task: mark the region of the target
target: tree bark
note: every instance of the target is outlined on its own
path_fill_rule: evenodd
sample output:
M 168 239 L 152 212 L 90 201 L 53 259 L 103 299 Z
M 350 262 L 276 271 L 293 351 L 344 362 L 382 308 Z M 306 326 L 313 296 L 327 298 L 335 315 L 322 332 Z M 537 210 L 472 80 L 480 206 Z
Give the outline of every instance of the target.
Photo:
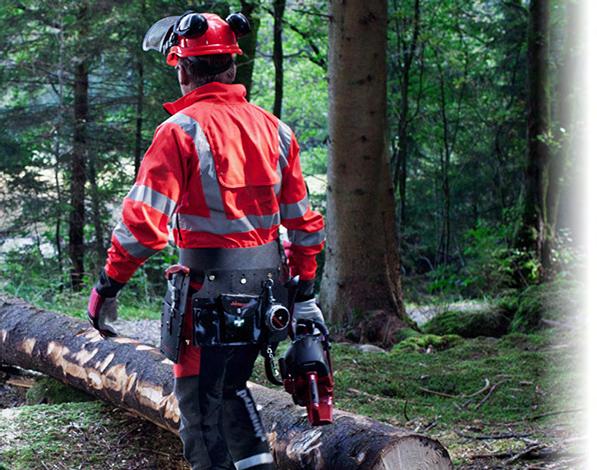
M 442 211 L 442 226 L 440 240 L 438 246 L 438 254 L 437 258 L 440 263 L 445 265 L 448 264 L 450 255 L 451 227 L 451 211 L 450 182 L 449 178 L 450 170 L 451 151 L 449 131 L 449 124 L 447 116 L 447 111 L 446 92 L 444 71 L 440 64 L 438 58 L 438 74 L 440 85 L 440 110 L 442 126 L 442 142 L 443 144 L 441 156 L 441 184 L 443 200 Z
M 273 114 L 279 118 L 281 118 L 283 95 L 283 64 L 284 60 L 283 51 L 283 41 L 282 37 L 283 27 L 283 19 L 286 2 L 286 0 L 275 0 L 273 7 L 274 16 L 273 39 L 273 59 L 275 71 L 275 93 L 273 109 Z
M 404 40 L 401 41 L 397 33 L 397 40 L 399 57 L 405 57 L 400 67 L 400 108 L 398 120 L 398 143 L 395 174 L 394 179 L 394 188 L 398 187 L 400 207 L 399 210 L 399 216 L 400 226 L 404 228 L 406 221 L 406 193 L 409 126 L 410 122 L 409 111 L 409 100 L 410 74 L 418 43 L 418 39 L 420 27 L 420 0 L 415 0 L 414 5 L 414 14 L 412 22 L 413 28 L 411 39 L 407 47 L 401 47 L 401 43 L 404 44 Z M 398 32 L 398 16 L 396 16 L 395 22 L 395 26 Z M 395 11 L 398 5 L 394 1 Z
M 142 131 L 143 123 L 144 86 L 144 66 L 142 57 L 140 54 L 137 59 L 137 63 L 136 65 L 138 77 L 137 91 L 136 110 L 135 142 L 134 157 L 134 182 L 136 179 L 141 162 L 143 151 Z
M 254 0 L 241 0 L 241 11 L 247 18 L 251 25 L 251 32 L 247 35 L 239 39 L 239 45 L 243 51 L 243 55 L 237 56 L 236 60 L 237 66 L 237 73 L 235 83 L 239 83 L 245 86 L 247 94 L 247 100 L 250 100 L 254 64 L 260 20 L 258 13 L 259 2 Z
M 442 218 L 437 257 L 439 263 L 448 264 L 451 257 L 452 225 L 451 216 L 452 205 L 451 198 L 450 173 L 451 159 L 458 137 L 462 115 L 462 106 L 469 65 L 469 57 L 467 47 L 461 35 L 461 49 L 464 53 L 463 83 L 458 90 L 455 84 L 453 93 L 457 95 L 456 102 L 457 106 L 452 119 L 448 118 L 448 104 L 445 67 L 440 59 L 438 50 L 434 50 L 439 85 L 440 97 L 439 110 L 442 132 L 442 150 L 440 156 L 442 204 Z
M 97 183 L 97 155 L 93 151 L 89 159 L 89 179 L 91 194 L 91 213 L 94 230 L 95 242 L 95 254 L 96 258 L 95 263 L 97 272 L 101 266 L 103 266 L 106 256 L 106 249 L 104 245 L 103 230 L 103 226 L 101 218 L 101 204 L 99 190 Z
M 352 325 L 368 320 L 367 312 L 377 311 L 376 317 L 383 316 L 385 325 L 394 324 L 396 329 L 404 326 L 407 321 L 403 306 L 400 279 L 400 265 L 395 217 L 394 191 L 390 173 L 387 139 L 386 54 L 387 4 L 386 0 L 374 0 L 367 2 L 347 2 L 332 0 L 330 5 L 329 51 L 329 129 L 330 135 L 327 198 L 327 237 L 321 301 L 330 321 L 344 325 Z M 387 342 L 392 331 L 381 328 L 376 332 L 384 337 L 367 337 L 369 341 Z
M 64 51 L 65 47 L 64 28 L 64 20 L 61 10 L 60 23 L 60 27 L 58 37 L 59 42 L 58 59 L 58 98 L 59 102 L 54 147 L 55 162 L 54 171 L 54 184 L 56 195 L 55 236 L 54 234 L 56 248 L 57 262 L 60 275 L 62 279 L 63 267 L 62 238 L 62 229 L 61 224 L 63 215 L 63 205 L 62 186 L 60 180 L 62 158 L 61 139 L 63 138 L 64 118 Z M 62 281 L 59 287 L 62 288 Z
M 73 144 L 71 160 L 71 171 L 69 233 L 69 254 L 71 262 L 71 285 L 74 290 L 78 290 L 83 286 L 84 264 L 84 234 L 85 212 L 85 194 L 87 147 L 87 123 L 89 115 L 88 104 L 88 63 L 83 51 L 79 51 L 83 54 L 76 59 L 74 69 L 74 123 Z M 77 16 L 80 23 L 80 42 L 84 43 L 87 32 L 87 3 L 85 2 L 81 5 Z
M 104 400 L 131 411 L 173 432 L 177 432 L 179 417 L 178 405 L 174 396 L 171 363 L 155 348 L 124 337 L 105 341 L 86 324 L 72 318 L 37 309 L 18 299 L 0 296 L 0 357 L 2 362 L 24 368 L 38 370 Z M 278 468 L 291 469 L 399 469 L 410 470 L 414 468 L 452 469 L 448 452 L 435 440 L 364 417 L 336 410 L 333 424 L 324 428 L 310 427 L 307 423 L 303 409 L 293 405 L 288 394 L 250 383 L 250 388 L 259 406 Z
M 136 63 L 137 74 L 138 80 L 137 85 L 136 108 L 135 146 L 134 153 L 134 174 L 133 183 L 135 182 L 142 158 L 143 150 L 142 132 L 143 124 L 144 87 L 144 53 L 137 50 Z M 146 11 L 146 4 L 145 0 L 142 0 L 140 10 L 141 19 L 144 19 Z M 144 31 L 140 29 L 139 34 L 141 41 L 144 35 Z
M 554 123 L 550 123 L 554 130 L 554 136 L 557 140 L 559 145 L 554 154 L 550 155 L 548 188 L 546 196 L 546 212 L 550 233 L 546 241 L 547 247 L 545 251 L 550 252 L 559 228 L 573 225 L 572 218 L 568 217 L 561 221 L 559 215 L 575 214 L 574 207 L 564 201 L 564 207 L 560 208 L 562 196 L 571 185 L 569 173 L 566 168 L 575 167 L 578 162 L 573 153 L 573 148 L 583 148 L 576 140 L 580 131 L 578 123 L 578 109 L 582 109 L 582 104 L 578 98 L 583 94 L 579 93 L 578 84 L 583 61 L 581 52 L 583 48 L 581 31 L 582 23 L 583 5 L 579 2 L 569 2 L 565 5 L 566 21 L 564 29 L 566 33 L 563 51 L 563 58 L 558 70 L 557 77 L 558 82 L 555 91 L 557 97 Z M 544 259 L 546 275 L 551 278 L 556 272 L 558 267 L 553 264 L 549 256 Z
M 549 251 L 546 241 L 549 234 L 546 203 L 548 183 L 548 169 L 550 154 L 547 139 L 550 121 L 548 87 L 549 0 L 531 0 L 529 10 L 528 49 L 527 61 L 528 67 L 528 103 L 527 126 L 527 164 L 525 174 L 525 185 L 522 220 L 517 237 L 517 247 L 530 253 L 539 264 L 540 279 L 545 276 L 544 267 L 548 263 Z

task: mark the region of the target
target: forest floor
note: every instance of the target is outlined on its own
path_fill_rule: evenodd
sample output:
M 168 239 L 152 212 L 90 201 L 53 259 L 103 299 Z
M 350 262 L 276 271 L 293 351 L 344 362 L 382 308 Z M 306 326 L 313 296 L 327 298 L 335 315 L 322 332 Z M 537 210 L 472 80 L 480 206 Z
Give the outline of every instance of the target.
M 535 334 L 510 334 L 500 338 L 455 339 L 421 348 L 413 342 L 404 341 L 390 351 L 362 348 L 343 343 L 333 345 L 337 404 L 339 408 L 362 414 L 437 438 L 448 450 L 457 469 L 577 469 L 581 467 L 584 438 L 579 434 L 582 427 L 582 346 L 578 342 L 579 332 L 569 327 L 558 329 L 547 329 Z M 124 411 L 96 401 L 26 404 L 25 392 L 38 378 L 8 370 L 0 373 L 0 470 L 93 469 L 187 469 L 181 458 L 182 449 L 176 437 Z M 125 320 L 116 324 L 120 332 L 154 344 L 159 330 L 154 320 L 138 320 L 142 315 L 135 311 L 127 314 L 125 309 Z M 251 379 L 268 386 L 260 360 Z

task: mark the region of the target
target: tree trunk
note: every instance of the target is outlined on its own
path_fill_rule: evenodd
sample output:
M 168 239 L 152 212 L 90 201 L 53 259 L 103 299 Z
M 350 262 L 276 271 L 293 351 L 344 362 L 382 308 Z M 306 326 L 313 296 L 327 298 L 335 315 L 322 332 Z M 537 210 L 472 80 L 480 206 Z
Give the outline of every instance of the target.
M 71 191 L 69 226 L 69 254 L 71 262 L 71 282 L 73 289 L 78 290 L 83 286 L 84 264 L 84 240 L 86 168 L 87 146 L 86 139 L 88 115 L 88 69 L 87 58 L 78 58 L 75 64 L 74 83 L 74 125 L 73 144 L 71 162 Z M 87 8 L 84 3 L 78 15 L 82 23 L 81 29 L 83 41 L 85 36 Z
M 444 71 L 440 64 L 438 58 L 438 73 L 440 85 L 440 110 L 442 126 L 442 142 L 443 144 L 441 156 L 441 178 L 442 198 L 443 202 L 442 207 L 442 226 L 437 258 L 440 263 L 446 265 L 449 261 L 450 254 L 451 226 L 450 222 L 451 215 L 450 181 L 449 179 L 451 152 L 449 132 L 449 125 L 446 108 L 447 107 L 446 96 Z
M 156 348 L 142 344 L 129 338 L 119 337 L 113 340 L 102 340 L 98 333 L 86 324 L 68 317 L 37 309 L 18 299 L 0 296 L 0 357 L 2 362 L 24 368 L 38 370 L 104 400 L 126 409 L 171 431 L 177 432 L 179 413 L 177 402 L 172 392 L 173 382 L 170 363 Z M 321 428 L 309 427 L 303 409 L 293 405 L 288 394 L 250 383 L 250 388 L 259 406 L 278 468 L 291 469 L 398 469 L 452 469 L 448 453 L 439 442 L 409 431 L 396 428 L 362 416 L 335 410 L 334 424 Z
M 95 153 L 93 153 L 89 159 L 89 178 L 91 193 L 91 212 L 94 230 L 95 241 L 96 271 L 97 271 L 102 267 L 106 257 L 106 250 L 104 245 L 103 232 L 103 225 L 101 219 L 101 204 L 99 191 L 97 183 L 97 157 Z
M 61 145 L 61 141 L 63 137 L 64 119 L 64 54 L 65 45 L 64 30 L 64 20 L 61 10 L 60 17 L 60 27 L 58 37 L 59 42 L 58 59 L 58 99 L 59 103 L 54 146 L 55 163 L 54 170 L 54 186 L 56 195 L 55 216 L 55 240 L 57 260 L 58 267 L 61 278 L 60 289 L 62 289 L 63 259 L 62 246 L 62 229 L 63 205 L 62 186 L 60 181 L 61 167 L 63 158 Z
M 275 94 L 273 110 L 273 114 L 279 118 L 281 118 L 283 95 L 283 61 L 284 63 L 282 34 L 283 30 L 283 19 L 286 2 L 286 0 L 275 0 L 273 6 L 274 10 L 273 49 L 273 59 L 275 70 Z
M 138 51 L 136 58 L 136 65 L 138 81 L 137 83 L 136 116 L 135 141 L 134 158 L 134 174 L 133 183 L 136 179 L 142 158 L 143 150 L 142 134 L 143 120 L 144 88 L 144 60 L 143 62 L 144 52 Z M 140 14 L 142 19 L 144 19 L 146 10 L 146 2 L 143 0 L 141 3 L 141 9 Z M 144 35 L 144 31 L 140 30 L 140 34 L 141 42 Z
M 361 320 L 367 323 L 369 315 L 358 317 L 365 312 L 377 311 L 376 317 L 384 319 L 383 324 L 394 327 L 377 329 L 378 337 L 368 337 L 368 341 L 391 342 L 392 331 L 403 326 L 407 322 L 402 300 L 393 186 L 391 181 L 386 134 L 387 115 L 386 76 L 386 52 L 387 2 L 383 0 L 364 2 L 347 2 L 332 0 L 330 6 L 329 55 L 329 128 L 330 136 L 327 197 L 327 233 L 325 266 L 322 283 L 322 305 L 330 321 L 345 325 L 355 325 Z
M 560 205 L 563 189 L 571 187 L 570 178 L 566 171 L 566 167 L 574 167 L 576 163 L 580 161 L 573 156 L 572 148 L 583 148 L 574 141 L 580 130 L 577 122 L 578 114 L 576 110 L 583 109 L 578 97 L 582 95 L 577 88 L 582 65 L 582 35 L 580 31 L 582 22 L 583 6 L 578 2 L 567 2 L 566 7 L 566 20 L 565 28 L 566 34 L 563 52 L 563 59 L 557 74 L 558 83 L 555 91 L 557 95 L 554 129 L 554 135 L 559 144 L 558 149 L 550 158 L 549 169 L 549 180 L 546 198 L 546 207 L 548 226 L 550 233 L 546 241 L 547 246 L 546 251 L 551 251 L 552 243 L 560 226 L 560 214 L 575 213 L 574 207 L 565 204 L 562 212 Z M 546 257 L 545 271 L 547 276 L 554 276 L 558 266 L 552 266 L 552 261 L 550 257 Z M 571 217 L 563 221 L 563 226 L 573 225 Z
M 522 221 L 517 238 L 517 246 L 534 256 L 539 264 L 540 278 L 545 277 L 544 267 L 549 256 L 546 241 L 549 234 L 546 203 L 548 178 L 549 146 L 545 140 L 549 131 L 548 60 L 549 6 L 549 0 L 531 0 L 529 11 L 528 52 L 527 60 L 528 68 L 528 104 L 527 127 L 527 164 L 525 174 L 525 186 Z
M 406 221 L 406 191 L 409 125 L 410 121 L 409 112 L 409 101 L 410 73 L 418 42 L 420 22 L 420 0 L 415 0 L 414 6 L 413 29 L 411 39 L 407 48 L 400 47 L 401 41 L 397 33 L 398 52 L 404 59 L 400 71 L 401 80 L 400 83 L 400 108 L 398 120 L 398 144 L 396 164 L 396 174 L 394 180 L 394 188 L 398 187 L 400 204 L 399 213 L 400 226 L 404 228 Z M 399 19 L 396 14 L 395 25 L 397 32 Z M 395 1 L 395 11 L 397 6 Z
M 257 42 L 258 33 L 260 22 L 258 11 L 259 2 L 255 0 L 241 0 L 241 11 L 247 18 L 251 25 L 251 32 L 245 36 L 239 39 L 239 45 L 243 51 L 243 55 L 239 55 L 236 59 L 237 67 L 237 73 L 235 83 L 243 84 L 246 88 L 247 94 L 247 100 L 250 100 L 254 64 Z
M 144 66 L 142 57 L 140 54 L 137 59 L 137 65 L 136 63 L 138 78 L 137 90 L 136 111 L 135 144 L 134 155 L 134 176 L 133 180 L 136 180 L 137 174 L 141 163 L 143 152 L 142 132 L 143 122 L 144 87 Z

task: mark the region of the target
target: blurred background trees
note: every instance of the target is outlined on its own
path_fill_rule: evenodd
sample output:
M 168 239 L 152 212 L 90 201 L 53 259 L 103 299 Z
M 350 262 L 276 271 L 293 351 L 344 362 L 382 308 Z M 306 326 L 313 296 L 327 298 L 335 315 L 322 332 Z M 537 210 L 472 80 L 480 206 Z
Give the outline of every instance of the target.
M 576 31 L 579 7 L 577 1 L 389 0 L 387 10 L 387 143 L 401 253 L 401 271 L 406 302 L 420 302 L 432 296 L 476 298 L 570 274 L 576 262 L 580 232 L 574 214 L 575 189 L 579 186 L 578 158 L 574 149 L 582 135 L 582 123 L 572 111 L 580 96 L 578 85 L 569 78 L 582 52 Z M 95 276 L 102 264 L 122 198 L 127 193 L 156 126 L 167 117 L 160 104 L 180 97 L 174 72 L 157 53 L 142 53 L 142 35 L 155 20 L 190 9 L 227 13 L 241 10 L 253 20 L 253 35 L 243 39 L 244 56 L 239 58 L 239 80 L 249 88 L 251 101 L 279 114 L 295 130 L 302 147 L 302 161 L 315 205 L 325 213 L 326 171 L 328 159 L 328 81 L 336 78 L 328 73 L 328 5 L 322 0 L 253 0 L 200 2 L 148 0 L 121 2 L 112 0 L 9 0 L 0 9 L 0 36 L 2 100 L 0 111 L 0 233 L 4 260 L 1 274 L 6 289 L 40 272 L 38 289 L 50 296 L 61 289 L 79 288 Z M 174 254 L 167 251 L 151 260 L 135 277 L 136 295 L 145 298 L 161 293 L 161 265 Z M 541 184 L 530 185 L 529 174 L 534 153 L 532 144 L 543 150 Z M 545 229 L 540 231 L 528 203 L 542 200 Z M 540 127 L 529 124 L 536 111 L 542 118 Z M 368 119 L 355 113 L 354 120 Z

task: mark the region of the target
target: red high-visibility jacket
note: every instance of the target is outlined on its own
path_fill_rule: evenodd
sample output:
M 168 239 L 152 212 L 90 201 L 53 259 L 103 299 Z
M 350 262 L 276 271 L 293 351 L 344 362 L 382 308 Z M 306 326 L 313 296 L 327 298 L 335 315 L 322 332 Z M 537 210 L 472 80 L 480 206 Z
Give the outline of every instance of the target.
M 259 246 L 277 239 L 280 224 L 286 226 L 291 244 L 289 260 L 291 275 L 300 275 L 304 280 L 314 279 L 316 268 L 315 256 L 322 250 L 324 241 L 324 225 L 322 216 L 310 208 L 306 187 L 300 167 L 298 142 L 289 127 L 267 111 L 246 101 L 245 86 L 211 83 L 200 87 L 176 101 L 163 106 L 172 116 L 159 126 L 141 164 L 135 184 L 124 200 L 121 220 L 113 232 L 105 270 L 107 275 L 124 284 L 145 260 L 166 246 L 171 233 L 176 246 L 183 248 L 222 247 L 227 248 Z

